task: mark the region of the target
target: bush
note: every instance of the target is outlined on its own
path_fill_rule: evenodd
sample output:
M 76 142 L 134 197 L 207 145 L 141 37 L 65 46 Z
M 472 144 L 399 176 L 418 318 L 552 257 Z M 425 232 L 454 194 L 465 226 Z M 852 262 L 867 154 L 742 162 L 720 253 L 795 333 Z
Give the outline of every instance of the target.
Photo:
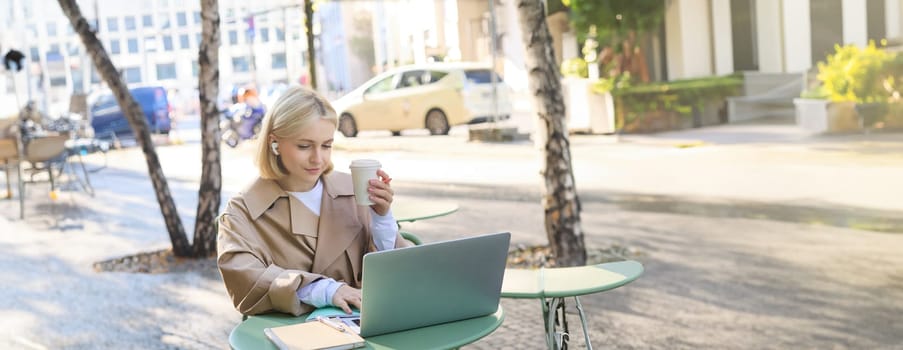
M 721 112 L 713 109 L 723 109 L 724 101 L 727 97 L 739 95 L 743 81 L 742 77 L 738 75 L 724 76 L 651 83 L 614 89 L 610 91 L 615 99 L 615 108 L 618 115 L 617 128 L 630 132 L 632 130 L 649 130 L 650 128 L 641 125 L 649 123 L 643 119 L 655 118 L 654 115 L 668 115 L 675 119 L 655 127 L 659 131 L 671 128 L 680 128 L 714 124 L 718 122 L 702 115 L 717 115 Z
M 859 103 L 887 102 L 896 90 L 894 78 L 899 65 L 899 60 L 895 55 L 875 46 L 874 42 L 870 42 L 866 48 L 860 48 L 854 45 L 840 46 L 835 46 L 835 53 L 827 57 L 826 61 L 818 63 L 818 78 L 821 83 L 821 95 L 832 101 L 853 101 Z
M 625 73 L 616 76 L 612 78 L 601 78 L 593 84 L 592 88 L 594 92 L 602 94 L 615 91 L 616 90 L 628 88 L 632 85 L 632 78 L 630 72 L 623 72 Z

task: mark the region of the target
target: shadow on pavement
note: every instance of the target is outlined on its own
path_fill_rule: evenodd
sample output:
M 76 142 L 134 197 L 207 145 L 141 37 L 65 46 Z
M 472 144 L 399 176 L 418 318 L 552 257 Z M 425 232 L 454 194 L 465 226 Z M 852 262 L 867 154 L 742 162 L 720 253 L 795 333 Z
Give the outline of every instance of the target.
M 806 202 L 802 199 L 796 203 L 766 202 L 680 196 L 659 195 L 610 191 L 586 190 L 578 192 L 583 204 L 593 202 L 611 204 L 622 210 L 641 212 L 666 213 L 716 218 L 745 218 L 841 227 L 888 233 L 903 233 L 903 213 L 898 212 L 865 208 L 844 206 L 816 201 Z M 493 199 L 539 203 L 540 195 L 539 188 L 525 187 L 445 183 L 447 184 L 406 182 L 395 185 L 398 193 L 415 193 L 419 196 L 434 197 Z

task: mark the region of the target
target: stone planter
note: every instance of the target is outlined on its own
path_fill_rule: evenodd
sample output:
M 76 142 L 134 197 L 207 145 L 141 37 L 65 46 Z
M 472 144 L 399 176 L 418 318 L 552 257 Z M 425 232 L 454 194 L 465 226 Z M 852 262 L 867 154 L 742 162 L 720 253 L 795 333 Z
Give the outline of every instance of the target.
M 816 99 L 796 98 L 794 102 L 796 114 L 796 122 L 798 126 L 808 131 L 815 133 L 833 133 L 856 132 L 861 130 L 860 118 L 856 111 L 854 102 L 833 102 L 821 99 Z
M 609 134 L 615 132 L 614 113 L 614 104 L 610 93 L 600 94 L 592 91 L 592 84 L 589 79 L 575 78 L 566 78 L 562 80 L 563 96 L 565 102 L 568 131 L 596 134 Z

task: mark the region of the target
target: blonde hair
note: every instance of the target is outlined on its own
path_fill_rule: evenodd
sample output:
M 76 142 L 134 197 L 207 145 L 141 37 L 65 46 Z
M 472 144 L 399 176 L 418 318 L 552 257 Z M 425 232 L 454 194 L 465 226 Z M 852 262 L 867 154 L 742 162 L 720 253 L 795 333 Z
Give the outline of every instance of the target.
M 262 122 L 262 126 L 258 139 L 256 163 L 261 177 L 265 179 L 279 179 L 288 175 L 288 172 L 281 160 L 271 149 L 269 136 L 272 135 L 278 138 L 295 138 L 313 123 L 319 120 L 326 120 L 332 122 L 337 128 L 338 118 L 334 109 L 326 99 L 316 92 L 308 88 L 299 86 L 290 88 L 280 97 L 276 101 L 267 113 Z M 327 174 L 334 168 L 330 160 L 323 174 Z

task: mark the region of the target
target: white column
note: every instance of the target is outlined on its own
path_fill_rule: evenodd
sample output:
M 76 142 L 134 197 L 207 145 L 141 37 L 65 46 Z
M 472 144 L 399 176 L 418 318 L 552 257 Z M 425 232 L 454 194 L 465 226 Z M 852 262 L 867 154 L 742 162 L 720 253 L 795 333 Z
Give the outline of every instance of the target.
M 713 45 L 715 64 L 715 74 L 720 75 L 730 74 L 734 71 L 733 62 L 732 21 L 729 1 L 711 0 L 711 17 L 713 34 Z
M 901 0 L 885 0 L 886 38 L 896 38 L 901 36 L 901 9 Z
M 667 41 L 669 80 L 707 76 L 713 74 L 712 52 L 709 7 L 709 2 L 705 0 L 676 0 L 669 3 L 666 12 L 666 19 Z
M 866 2 L 862 0 L 842 0 L 843 34 L 843 38 L 844 44 L 853 44 L 859 46 L 863 46 L 867 45 L 867 19 Z
M 791 1 L 783 1 L 784 54 L 785 72 L 801 72 L 810 68 L 812 59 L 811 36 L 810 9 L 810 0 L 795 0 Z
M 672 80 L 684 77 L 682 48 L 683 34 L 680 29 L 681 27 L 681 19 L 679 9 L 681 3 L 677 0 L 672 1 L 666 1 L 666 8 L 664 26 L 665 24 L 666 38 L 667 63 L 668 71 L 668 79 Z
M 759 72 L 768 72 L 772 73 L 784 71 L 783 62 L 782 28 L 781 11 L 781 0 L 757 0 L 755 3 L 756 31 L 758 55 L 759 67 Z

